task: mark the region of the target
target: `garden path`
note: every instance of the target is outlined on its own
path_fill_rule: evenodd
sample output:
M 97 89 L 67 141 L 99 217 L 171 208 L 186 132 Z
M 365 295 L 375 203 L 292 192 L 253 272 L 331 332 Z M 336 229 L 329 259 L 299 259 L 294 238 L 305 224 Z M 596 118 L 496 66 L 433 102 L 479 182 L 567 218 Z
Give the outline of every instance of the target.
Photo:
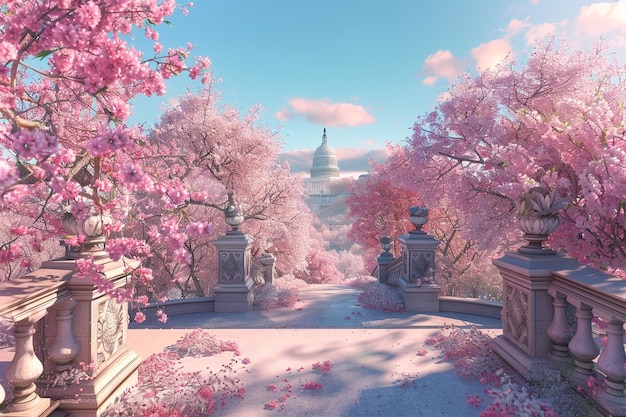
M 501 334 L 501 322 L 496 319 L 453 313 L 422 314 L 399 312 L 384 312 L 362 308 L 357 301 L 359 290 L 350 287 L 331 285 L 310 285 L 298 291 L 298 301 L 295 307 L 263 311 L 256 310 L 245 313 L 203 313 L 173 316 L 164 324 L 152 319 L 140 324 L 132 324 L 129 333 L 129 344 L 142 358 L 158 352 L 195 328 L 206 328 L 219 340 L 236 342 L 247 365 L 242 365 L 239 374 L 246 388 L 245 400 L 232 399 L 214 415 L 231 417 L 284 416 L 344 417 L 381 416 L 461 416 L 476 417 L 490 401 L 483 392 L 484 387 L 476 381 L 466 381 L 455 375 L 452 363 L 443 361 L 439 351 L 424 343 L 428 338 L 436 335 L 445 324 L 465 327 L 474 326 L 492 335 Z M 187 359 L 183 365 L 190 369 L 216 369 L 233 357 L 229 351 L 209 358 Z M 477 395 L 485 399 L 479 408 L 467 404 L 467 395 Z M 313 369 L 312 364 L 329 362 L 333 369 L 326 373 Z M 303 387 L 308 382 L 321 383 L 321 389 L 310 390 Z

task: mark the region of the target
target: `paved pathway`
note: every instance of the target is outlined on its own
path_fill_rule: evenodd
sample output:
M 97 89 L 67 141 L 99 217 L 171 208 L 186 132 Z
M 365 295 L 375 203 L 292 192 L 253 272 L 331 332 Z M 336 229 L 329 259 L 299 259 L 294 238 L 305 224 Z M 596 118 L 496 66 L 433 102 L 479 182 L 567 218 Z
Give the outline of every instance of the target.
M 195 328 L 208 328 L 217 339 L 236 342 L 239 346 L 242 358 L 248 358 L 250 362 L 241 375 L 247 391 L 244 400 L 233 399 L 215 415 L 234 417 L 281 416 L 357 417 L 368 416 L 478 416 L 483 407 L 475 409 L 466 403 L 466 394 L 477 394 L 484 398 L 483 386 L 474 381 L 464 381 L 455 375 L 452 364 L 441 360 L 440 352 L 423 343 L 426 339 L 437 334 L 444 325 L 473 326 L 495 335 L 501 333 L 499 320 L 456 313 L 427 314 L 405 313 L 388 313 L 362 308 L 357 304 L 358 290 L 347 287 L 327 285 L 313 285 L 300 290 L 296 308 L 242 313 L 209 313 L 172 316 L 165 325 L 155 320 L 139 325 L 133 324 L 129 333 L 129 345 L 143 357 L 159 351 Z M 225 353 L 209 358 L 195 359 L 185 365 L 214 368 L 228 359 Z M 325 361 L 332 363 L 331 373 L 322 374 L 312 369 L 312 364 Z M 308 381 L 321 382 L 323 389 L 307 390 L 301 386 Z M 263 407 L 275 400 L 278 408 L 271 410 Z M 289 390 L 292 396 L 281 403 L 280 397 Z M 267 390 L 268 385 L 275 385 L 278 391 Z

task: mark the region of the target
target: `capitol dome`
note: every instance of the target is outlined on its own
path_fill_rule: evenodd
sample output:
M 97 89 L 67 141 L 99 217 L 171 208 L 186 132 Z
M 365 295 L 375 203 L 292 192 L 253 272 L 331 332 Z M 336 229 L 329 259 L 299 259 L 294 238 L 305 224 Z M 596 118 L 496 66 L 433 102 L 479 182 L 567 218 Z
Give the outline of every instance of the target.
M 340 177 L 340 171 L 338 166 L 337 159 L 334 149 L 327 143 L 326 129 L 324 127 L 324 132 L 322 138 L 322 143 L 315 151 L 311 171 L 311 178 L 321 177 L 338 178 Z

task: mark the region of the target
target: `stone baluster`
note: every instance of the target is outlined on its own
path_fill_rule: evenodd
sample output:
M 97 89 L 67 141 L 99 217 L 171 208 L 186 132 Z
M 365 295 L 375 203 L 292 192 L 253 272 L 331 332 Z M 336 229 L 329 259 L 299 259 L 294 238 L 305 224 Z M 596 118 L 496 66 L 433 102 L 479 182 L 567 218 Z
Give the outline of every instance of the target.
M 593 338 L 591 324 L 593 316 L 591 312 L 592 308 L 583 304 L 577 309 L 576 315 L 577 319 L 577 327 L 576 332 L 569 343 L 569 349 L 575 359 L 575 370 L 578 375 L 578 379 L 583 379 L 594 374 L 594 365 L 593 361 L 599 354 L 600 350 Z
M 617 407 L 626 410 L 625 380 L 626 378 L 625 361 L 626 355 L 624 349 L 624 322 L 617 320 L 611 320 L 607 322 L 606 334 L 607 332 L 607 342 L 597 362 L 598 369 L 605 375 L 605 399 L 611 409 Z
M 568 345 L 573 335 L 571 327 L 567 320 L 566 311 L 567 305 L 566 296 L 559 294 L 555 294 L 553 300 L 554 313 L 552 322 L 547 329 L 547 334 L 552 342 L 552 349 L 551 354 L 553 359 L 562 362 L 567 361 L 569 357 L 569 350 Z
M 274 283 L 275 267 L 275 258 L 272 254 L 268 253 L 264 253 L 263 255 L 258 258 L 259 263 L 264 266 L 264 279 L 265 283 Z
M 57 334 L 54 341 L 48 350 L 49 356 L 57 365 L 56 370 L 61 372 L 71 367 L 73 361 L 79 353 L 79 344 L 72 331 L 73 315 L 72 309 L 78 304 L 72 297 L 56 305 Z
M 13 359 L 7 368 L 5 376 L 7 380 L 13 387 L 13 398 L 6 410 L 12 415 L 29 416 L 41 415 L 44 411 L 50 407 L 50 399 L 42 398 L 36 393 L 36 386 L 35 381 L 43 374 L 43 364 L 34 352 L 33 336 L 35 332 L 35 324 L 46 315 L 47 310 L 41 310 L 15 323 L 15 353 Z

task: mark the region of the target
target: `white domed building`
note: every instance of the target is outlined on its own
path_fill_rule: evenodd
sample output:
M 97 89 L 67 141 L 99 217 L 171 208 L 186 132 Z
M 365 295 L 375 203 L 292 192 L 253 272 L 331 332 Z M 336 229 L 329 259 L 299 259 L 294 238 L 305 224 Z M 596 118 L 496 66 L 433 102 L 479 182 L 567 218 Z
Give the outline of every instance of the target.
M 331 183 L 336 180 L 340 179 L 340 171 L 334 149 L 329 145 L 325 127 L 321 144 L 315 151 L 310 172 L 310 178 L 305 178 L 303 184 L 308 196 L 307 202 L 311 210 L 316 212 L 325 208 L 329 207 L 338 196 L 331 188 Z

